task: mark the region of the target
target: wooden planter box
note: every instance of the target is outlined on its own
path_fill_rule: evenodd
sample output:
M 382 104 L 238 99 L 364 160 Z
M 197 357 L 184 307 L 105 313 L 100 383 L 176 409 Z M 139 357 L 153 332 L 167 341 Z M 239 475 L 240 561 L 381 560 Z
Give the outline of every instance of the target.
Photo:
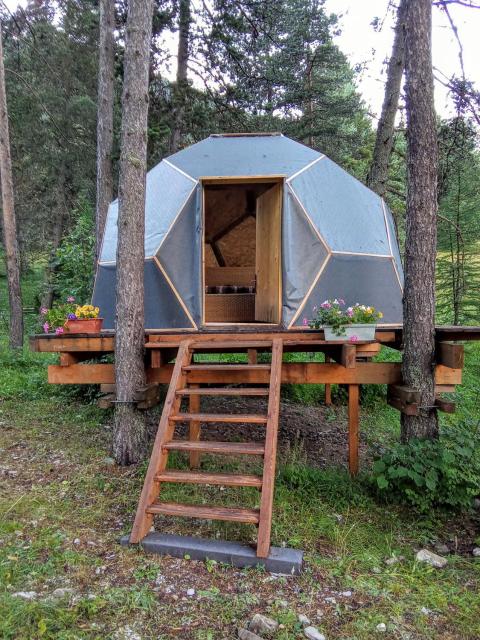
M 228 323 L 237 323 L 254 322 L 255 318 L 255 294 L 251 293 L 233 293 L 231 294 L 205 294 L 205 322 Z
M 68 319 L 66 323 L 66 331 L 71 334 L 86 333 L 100 333 L 102 328 L 103 318 L 90 318 L 88 319 L 78 319 L 76 320 Z

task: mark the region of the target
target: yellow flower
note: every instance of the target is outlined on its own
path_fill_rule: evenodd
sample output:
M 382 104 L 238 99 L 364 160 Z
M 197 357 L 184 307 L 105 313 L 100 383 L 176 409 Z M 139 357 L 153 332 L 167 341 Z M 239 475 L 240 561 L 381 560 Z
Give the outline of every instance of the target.
M 380 312 L 378 314 L 379 319 L 383 318 L 383 314 L 384 313 Z

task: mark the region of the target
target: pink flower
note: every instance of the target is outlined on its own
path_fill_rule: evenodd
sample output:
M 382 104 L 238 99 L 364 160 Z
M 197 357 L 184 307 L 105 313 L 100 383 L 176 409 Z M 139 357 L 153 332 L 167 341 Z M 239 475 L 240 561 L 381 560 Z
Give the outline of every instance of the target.
M 64 333 L 64 328 L 62 327 L 57 327 L 55 331 L 56 336 L 57 335 L 60 335 Z
M 45 322 L 43 325 L 43 329 L 45 333 L 48 333 L 49 331 L 50 326 L 48 322 Z
M 345 305 L 345 301 L 343 299 L 339 299 L 338 302 L 340 305 Z
M 359 339 L 357 335 L 352 335 L 350 338 L 350 342 L 358 342 Z
M 305 318 L 303 318 L 303 324 L 304 326 L 308 326 L 308 320 L 305 316 Z
M 40 314 L 42 315 L 46 315 L 48 313 L 48 309 L 44 307 L 43 306 L 40 310 Z
M 347 315 L 351 318 L 353 317 L 354 313 L 352 308 L 351 307 L 347 309 Z
M 75 299 L 73 296 L 68 296 L 67 298 L 67 302 L 72 303 L 76 300 Z
M 319 306 L 324 309 L 330 309 L 332 305 L 327 301 L 325 301 Z

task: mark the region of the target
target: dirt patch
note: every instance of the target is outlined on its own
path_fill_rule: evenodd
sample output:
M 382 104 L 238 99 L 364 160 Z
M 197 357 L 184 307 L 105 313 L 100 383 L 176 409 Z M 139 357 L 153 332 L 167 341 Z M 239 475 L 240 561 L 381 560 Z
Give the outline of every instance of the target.
M 279 445 L 281 453 L 287 453 L 294 448 L 310 465 L 322 468 L 330 466 L 347 466 L 348 444 L 348 425 L 346 407 L 308 406 L 282 401 L 280 406 Z M 202 413 L 235 414 L 265 414 L 267 403 L 266 398 L 250 397 L 214 397 L 204 396 L 201 401 L 201 409 Z M 202 439 L 227 441 L 234 440 L 262 441 L 264 437 L 264 426 L 246 423 L 226 424 L 202 424 Z M 159 411 L 149 413 L 148 418 L 151 430 L 154 434 L 158 423 Z M 366 442 L 360 434 L 360 453 L 363 463 L 367 463 L 368 451 Z M 186 425 L 180 425 L 177 429 L 176 436 L 183 437 L 186 433 Z M 187 407 L 183 406 L 181 411 L 188 411 Z

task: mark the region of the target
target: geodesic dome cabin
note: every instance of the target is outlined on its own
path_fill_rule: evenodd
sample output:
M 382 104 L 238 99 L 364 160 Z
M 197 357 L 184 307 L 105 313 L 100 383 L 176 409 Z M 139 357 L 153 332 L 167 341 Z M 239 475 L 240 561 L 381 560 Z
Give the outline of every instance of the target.
M 221 325 L 251 325 L 255 330 L 264 325 L 290 329 L 304 326 L 304 318 L 312 318 L 314 307 L 327 298 L 342 298 L 349 304 L 358 303 L 375 306 L 384 313 L 383 325 L 402 323 L 403 272 L 391 213 L 381 198 L 325 156 L 280 134 L 236 135 L 214 135 L 165 159 L 147 173 L 145 213 L 145 330 L 200 330 Z M 118 200 L 109 207 L 92 302 L 100 307 L 106 329 L 114 329 Z

